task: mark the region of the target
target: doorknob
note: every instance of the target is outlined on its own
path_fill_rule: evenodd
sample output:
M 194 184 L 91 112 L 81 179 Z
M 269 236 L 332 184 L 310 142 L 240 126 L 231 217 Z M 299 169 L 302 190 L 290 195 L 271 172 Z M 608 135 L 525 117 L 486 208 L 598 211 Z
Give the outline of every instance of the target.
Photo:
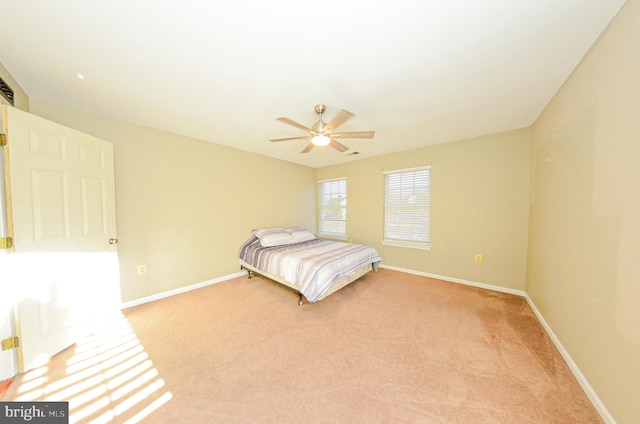
M 110 238 L 109 240 L 109 244 L 116 244 L 118 243 L 118 239 L 116 238 Z

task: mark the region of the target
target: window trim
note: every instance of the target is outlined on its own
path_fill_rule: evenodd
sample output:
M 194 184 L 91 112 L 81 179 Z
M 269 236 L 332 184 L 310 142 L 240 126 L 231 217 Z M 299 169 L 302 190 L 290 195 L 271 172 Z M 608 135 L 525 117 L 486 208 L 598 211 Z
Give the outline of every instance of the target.
M 347 205 L 340 209 L 344 209 L 344 234 L 337 233 L 331 232 L 322 232 L 321 218 L 323 209 L 322 204 L 321 197 L 323 193 L 323 184 L 332 182 L 337 181 L 344 181 L 345 187 L 345 200 L 349 201 L 348 200 L 348 190 L 347 177 L 346 176 L 333 178 L 328 179 L 318 180 L 317 184 L 318 190 L 317 198 L 318 206 L 318 236 L 323 238 L 339 240 L 347 240 Z
M 409 248 L 425 250 L 431 250 L 432 247 L 431 242 L 431 189 L 432 186 L 431 181 L 431 165 L 426 165 L 424 166 L 382 171 L 384 177 L 383 180 L 383 237 L 381 244 L 385 245 Z M 427 222 L 429 230 L 428 233 L 428 241 L 424 242 L 419 242 L 406 240 L 386 239 L 385 236 L 387 223 L 386 220 L 387 196 L 387 186 L 386 181 L 387 175 L 394 174 L 398 174 L 415 172 L 427 170 L 429 171 L 428 221 Z

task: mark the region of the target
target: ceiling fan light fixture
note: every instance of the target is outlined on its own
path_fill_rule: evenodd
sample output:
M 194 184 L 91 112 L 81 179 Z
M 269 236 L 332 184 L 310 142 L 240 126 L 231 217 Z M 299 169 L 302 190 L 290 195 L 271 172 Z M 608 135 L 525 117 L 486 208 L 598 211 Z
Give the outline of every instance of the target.
M 297 140 L 310 140 L 310 142 L 301 153 L 307 153 L 317 146 L 325 146 L 329 145 L 342 153 L 346 152 L 350 149 L 336 140 L 350 138 L 369 139 L 374 137 L 374 131 L 347 131 L 335 132 L 336 129 L 347 121 L 355 117 L 355 115 L 343 109 L 327 123 L 322 120 L 323 114 L 327 108 L 323 105 L 319 104 L 315 106 L 315 111 L 318 116 L 318 120 L 309 128 L 290 119 L 285 117 L 275 118 L 279 121 L 305 131 L 308 135 L 303 136 L 272 139 L 269 141 L 274 142 Z
M 318 134 L 311 139 L 312 143 L 317 146 L 325 146 L 329 144 L 331 139 L 327 136 L 323 134 Z

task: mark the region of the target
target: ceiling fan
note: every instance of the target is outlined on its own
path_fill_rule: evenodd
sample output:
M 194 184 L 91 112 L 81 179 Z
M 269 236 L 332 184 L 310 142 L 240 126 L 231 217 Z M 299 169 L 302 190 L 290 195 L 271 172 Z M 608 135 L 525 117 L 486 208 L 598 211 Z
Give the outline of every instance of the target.
M 343 109 L 333 118 L 327 124 L 322 120 L 323 114 L 326 110 L 326 106 L 321 104 L 317 104 L 314 109 L 319 118 L 317 122 L 313 124 L 312 128 L 309 128 L 285 117 L 276 118 L 277 120 L 303 130 L 310 134 L 303 136 L 274 139 L 269 140 L 275 142 L 305 139 L 310 140 L 310 142 L 301 153 L 306 153 L 312 150 L 316 146 L 323 146 L 330 145 L 339 151 L 344 152 L 350 148 L 340 143 L 335 139 L 348 138 L 367 138 L 369 139 L 374 137 L 374 131 L 338 132 L 334 132 L 338 127 L 354 117 L 355 115 Z

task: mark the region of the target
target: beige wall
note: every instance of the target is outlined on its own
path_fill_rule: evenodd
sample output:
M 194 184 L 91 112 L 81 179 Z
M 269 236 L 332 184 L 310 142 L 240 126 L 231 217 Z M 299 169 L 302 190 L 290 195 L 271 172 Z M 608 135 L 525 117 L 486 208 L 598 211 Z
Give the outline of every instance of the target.
M 528 129 L 513 131 L 428 147 L 319 169 L 317 173 L 319 180 L 346 176 L 348 193 L 347 234 L 353 241 L 372 245 L 379 251 L 386 265 L 478 283 L 490 284 L 520 290 L 525 287 L 530 155 L 530 133 Z M 432 174 L 432 250 L 422 250 L 381 245 L 383 230 L 383 170 L 407 168 L 431 164 Z M 483 254 L 484 260 L 482 264 L 473 263 L 475 253 Z
M 266 226 L 289 226 L 302 225 L 315 230 L 315 170 L 231 148 L 105 118 L 31 99 L 31 112 L 38 115 L 110 141 L 114 146 L 115 157 L 117 224 L 123 301 L 128 301 L 239 272 L 238 248 L 251 234 L 251 229 Z M 137 275 L 137 267 L 140 263 L 147 265 L 147 275 Z
M 640 423 L 640 222 L 640 18 L 640 0 L 629 0 L 611 24 L 532 127 L 532 175 L 531 214 L 527 292 L 615 419 L 620 423 Z

